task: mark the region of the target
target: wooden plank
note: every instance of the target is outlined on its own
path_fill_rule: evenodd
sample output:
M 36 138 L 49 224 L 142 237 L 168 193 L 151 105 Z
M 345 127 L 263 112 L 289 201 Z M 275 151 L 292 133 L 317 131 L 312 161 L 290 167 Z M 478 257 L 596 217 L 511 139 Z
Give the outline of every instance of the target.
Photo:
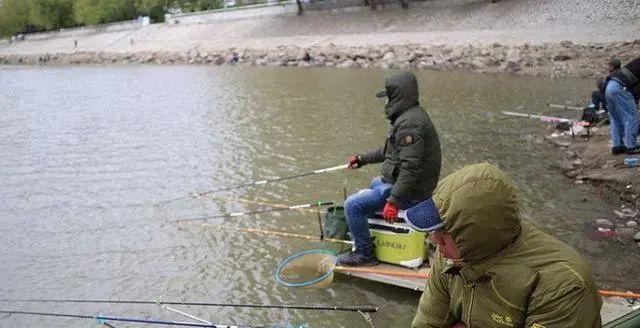
M 368 280 L 415 290 L 424 291 L 426 283 L 426 279 L 418 278 L 411 278 L 394 276 L 374 273 L 358 272 L 346 272 L 338 271 L 339 273 L 356 277 Z M 375 266 L 365 267 L 378 270 L 391 271 L 401 273 L 423 273 L 425 274 L 429 272 L 429 267 L 421 267 L 417 269 L 404 268 L 399 266 L 381 263 Z

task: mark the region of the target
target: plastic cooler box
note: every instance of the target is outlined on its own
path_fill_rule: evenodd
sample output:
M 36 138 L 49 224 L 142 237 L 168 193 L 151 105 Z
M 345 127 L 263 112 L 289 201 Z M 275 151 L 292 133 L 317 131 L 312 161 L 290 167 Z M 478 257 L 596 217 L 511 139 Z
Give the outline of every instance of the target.
M 375 250 L 375 254 L 378 260 L 383 262 L 411 268 L 419 267 L 424 261 L 427 255 L 427 249 L 425 243 L 426 233 L 413 230 L 406 225 L 400 217 L 396 223 L 390 224 L 380 217 L 369 218 L 369 225 L 371 236 L 374 237 Z

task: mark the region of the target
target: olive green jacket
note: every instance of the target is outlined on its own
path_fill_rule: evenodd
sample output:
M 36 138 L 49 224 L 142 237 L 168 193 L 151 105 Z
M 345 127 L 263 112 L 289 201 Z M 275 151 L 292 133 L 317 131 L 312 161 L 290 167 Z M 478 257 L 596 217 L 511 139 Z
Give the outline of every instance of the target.
M 384 80 L 389 100 L 385 108 L 385 113 L 392 125 L 383 147 L 361 155 L 362 165 L 383 162 L 381 169 L 381 175 L 384 182 L 393 184 L 391 195 L 388 200 L 398 206 L 404 205 L 408 201 L 420 201 L 430 197 L 438 182 L 441 165 L 441 152 L 439 139 L 435 128 L 426 112 L 419 105 L 418 85 L 415 77 L 412 73 L 407 72 L 391 75 Z
M 467 327 L 498 328 L 558 328 L 563 327 L 590 328 L 601 327 L 600 310 L 602 304 L 590 269 L 580 255 L 569 246 L 542 232 L 531 224 L 520 219 L 518 203 L 513 183 L 505 173 L 488 164 L 476 164 L 464 168 L 443 179 L 435 190 L 433 199 L 438 208 L 446 230 L 452 235 L 465 264 L 460 268 L 455 267 L 438 253 L 432 265 L 432 275 L 420 300 L 419 307 L 412 324 L 414 328 L 446 328 L 463 321 Z

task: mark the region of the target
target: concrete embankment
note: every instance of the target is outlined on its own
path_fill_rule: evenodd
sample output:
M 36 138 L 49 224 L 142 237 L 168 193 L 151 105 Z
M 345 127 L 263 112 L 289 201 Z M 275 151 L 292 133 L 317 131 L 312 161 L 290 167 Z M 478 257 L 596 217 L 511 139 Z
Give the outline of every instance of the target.
M 625 61 L 640 55 L 640 7 L 632 1 L 616 0 L 589 2 L 574 0 L 533 1 L 507 0 L 495 4 L 482 0 L 436 0 L 424 2 L 414 2 L 410 10 L 402 10 L 394 4 L 376 11 L 361 7 L 308 11 L 300 18 L 288 9 L 277 15 L 230 19 L 217 19 L 230 12 L 205 13 L 195 19 L 193 15 L 177 24 L 175 19 L 169 23 L 116 31 L 99 31 L 74 35 L 68 31 L 64 34 L 0 45 L 0 64 L 152 63 L 157 64 L 236 64 L 290 66 L 407 68 L 499 72 L 551 76 L 600 76 L 607 58 L 617 57 Z

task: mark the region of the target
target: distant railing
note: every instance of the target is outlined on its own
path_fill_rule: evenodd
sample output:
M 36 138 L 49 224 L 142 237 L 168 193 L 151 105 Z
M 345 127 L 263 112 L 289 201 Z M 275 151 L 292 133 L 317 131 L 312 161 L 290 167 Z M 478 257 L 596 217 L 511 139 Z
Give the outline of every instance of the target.
M 74 28 L 69 28 L 43 32 L 24 34 L 24 40 L 43 40 L 51 38 L 72 37 L 96 33 L 108 32 L 112 32 L 135 29 L 143 26 L 141 21 L 136 19 L 136 20 L 123 21 L 103 24 L 78 27 Z
M 181 24 L 193 24 L 204 23 L 214 21 L 266 16 L 272 16 L 295 13 L 297 12 L 296 0 L 289 0 L 285 1 L 248 5 L 211 10 L 186 13 L 176 14 L 165 14 L 165 23 L 170 25 Z
M 293 0 L 285 0 L 287 1 L 271 2 L 233 7 L 204 11 L 176 14 L 165 14 L 165 23 L 170 25 L 181 24 L 197 24 L 217 21 L 267 16 L 290 15 L 298 13 L 297 1 Z M 365 6 L 367 2 L 363 0 L 301 0 L 304 11 L 330 11 Z M 376 0 L 377 3 L 397 4 L 398 0 Z M 411 2 L 422 2 L 426 0 L 411 0 Z

